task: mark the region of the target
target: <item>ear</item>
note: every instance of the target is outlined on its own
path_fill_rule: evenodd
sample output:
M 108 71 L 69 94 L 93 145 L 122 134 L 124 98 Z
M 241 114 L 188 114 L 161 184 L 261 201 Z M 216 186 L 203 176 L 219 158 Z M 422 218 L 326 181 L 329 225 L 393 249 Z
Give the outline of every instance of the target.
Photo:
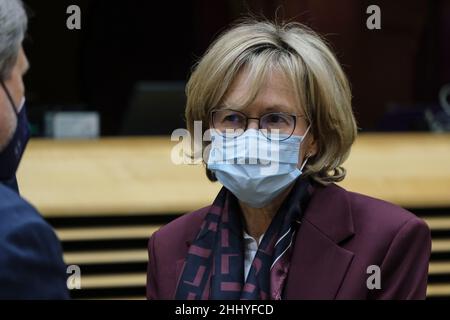
M 305 147 L 305 157 L 309 157 L 308 158 L 316 155 L 317 153 L 318 148 L 316 139 L 311 135 L 307 135 L 309 136 L 306 136 Z

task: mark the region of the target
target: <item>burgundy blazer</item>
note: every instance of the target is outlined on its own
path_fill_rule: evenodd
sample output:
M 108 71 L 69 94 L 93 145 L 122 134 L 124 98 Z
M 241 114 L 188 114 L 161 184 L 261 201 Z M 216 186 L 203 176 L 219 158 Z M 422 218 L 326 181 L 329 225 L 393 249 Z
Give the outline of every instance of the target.
M 283 299 L 424 299 L 426 295 L 428 268 L 431 246 L 430 230 L 424 222 L 411 213 L 399 207 L 381 200 L 348 191 L 334 184 L 323 187 L 317 187 L 313 194 L 296 237 L 289 272 L 283 294 Z M 152 299 L 173 299 L 183 263 L 190 244 L 195 239 L 209 206 L 178 218 L 154 233 L 149 241 L 149 259 L 147 279 L 147 298 Z M 367 282 L 373 283 L 373 270 L 367 268 L 373 264 L 379 267 L 380 282 L 381 288 L 368 289 Z

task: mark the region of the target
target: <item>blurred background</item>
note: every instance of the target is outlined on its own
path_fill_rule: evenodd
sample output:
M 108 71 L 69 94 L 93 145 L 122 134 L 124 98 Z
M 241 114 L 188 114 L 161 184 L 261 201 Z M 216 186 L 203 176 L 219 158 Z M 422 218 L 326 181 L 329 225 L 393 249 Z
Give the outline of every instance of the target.
M 339 1 L 312 0 L 226 0 L 212 1 L 194 0 L 177 3 L 171 1 L 147 2 L 132 0 L 117 6 L 106 0 L 59 1 L 51 3 L 35 0 L 27 0 L 32 16 L 26 49 L 33 66 L 27 78 L 27 97 L 30 104 L 35 134 L 41 136 L 45 134 L 44 118 L 45 112 L 59 110 L 90 110 L 100 113 L 102 135 L 117 135 L 130 133 L 169 133 L 183 122 L 182 110 L 163 128 L 152 129 L 147 125 L 147 132 L 133 128 L 127 116 L 129 111 L 139 112 L 135 94 L 145 94 L 145 89 L 135 87 L 141 82 L 186 82 L 192 66 L 204 52 L 213 39 L 232 22 L 250 12 L 272 19 L 277 15 L 281 19 L 298 21 L 308 25 L 326 37 L 336 52 L 352 84 L 355 110 L 359 125 L 363 131 L 383 131 L 430 130 L 431 124 L 424 115 L 427 109 L 436 114 L 439 110 L 438 93 L 442 86 L 450 82 L 450 0 L 380 1 L 350 0 Z M 82 14 L 82 30 L 69 30 L 64 26 L 67 18 L 66 9 L 71 4 L 79 4 Z M 366 26 L 366 8 L 372 4 L 379 4 L 383 20 L 381 30 L 368 30 Z
M 433 230 L 433 251 L 430 279 L 429 298 L 450 298 L 450 98 L 446 97 L 450 80 L 450 0 L 418 0 L 376 1 L 354 0 L 333 1 L 317 0 L 236 0 L 146 1 L 130 0 L 119 3 L 103 0 L 64 0 L 54 1 L 24 0 L 31 15 L 25 49 L 32 66 L 25 79 L 29 114 L 34 137 L 18 175 L 22 193 L 33 202 L 56 229 L 63 243 L 66 263 L 80 265 L 82 273 L 82 290 L 72 290 L 73 298 L 143 298 L 145 294 L 146 241 L 154 230 L 183 213 L 211 203 L 219 187 L 207 182 L 202 168 L 179 168 L 170 163 L 170 135 L 174 129 L 184 127 L 184 87 L 192 67 L 215 37 L 234 21 L 248 14 L 301 22 L 323 35 L 331 44 L 352 84 L 354 110 L 361 132 L 347 167 L 349 174 L 345 187 L 394 202 L 425 218 Z M 381 30 L 368 30 L 366 7 L 375 3 L 381 8 Z M 67 6 L 77 4 L 81 10 L 81 31 L 66 28 Z

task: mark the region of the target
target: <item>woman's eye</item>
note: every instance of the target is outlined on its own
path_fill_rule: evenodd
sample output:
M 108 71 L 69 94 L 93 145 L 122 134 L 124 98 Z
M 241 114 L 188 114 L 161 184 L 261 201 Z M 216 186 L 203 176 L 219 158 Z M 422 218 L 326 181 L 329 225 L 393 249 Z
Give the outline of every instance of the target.
M 228 122 L 237 123 L 241 121 L 240 117 L 237 115 L 229 115 L 225 117 L 223 121 L 226 122 Z
M 267 121 L 270 123 L 278 124 L 282 123 L 286 123 L 286 119 L 282 116 L 278 115 L 269 115 Z

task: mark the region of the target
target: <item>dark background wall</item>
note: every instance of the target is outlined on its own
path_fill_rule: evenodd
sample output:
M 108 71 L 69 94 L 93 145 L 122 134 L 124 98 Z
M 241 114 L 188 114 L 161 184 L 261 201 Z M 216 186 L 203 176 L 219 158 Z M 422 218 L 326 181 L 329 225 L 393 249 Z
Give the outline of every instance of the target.
M 25 45 L 32 67 L 26 79 L 27 91 L 32 117 L 37 124 L 45 110 L 64 109 L 79 109 L 98 110 L 102 117 L 102 133 L 106 135 L 117 134 L 127 106 L 133 85 L 140 80 L 187 80 L 192 66 L 219 32 L 224 30 L 232 21 L 250 12 L 270 18 L 290 19 L 307 24 L 326 37 L 335 50 L 352 83 L 355 113 L 362 131 L 384 129 L 379 123 L 394 104 L 412 110 L 437 103 L 438 89 L 445 83 L 450 82 L 450 0 L 382 0 L 376 1 L 354 0 L 333 1 L 319 0 L 278 0 L 268 1 L 245 0 L 139 1 L 114 2 L 105 0 L 51 1 L 25 0 L 32 13 L 29 29 L 29 37 Z M 71 4 L 78 4 L 82 11 L 82 28 L 79 32 L 66 29 L 66 7 Z M 366 28 L 366 7 L 371 4 L 378 4 L 381 9 L 382 29 L 371 31 Z

